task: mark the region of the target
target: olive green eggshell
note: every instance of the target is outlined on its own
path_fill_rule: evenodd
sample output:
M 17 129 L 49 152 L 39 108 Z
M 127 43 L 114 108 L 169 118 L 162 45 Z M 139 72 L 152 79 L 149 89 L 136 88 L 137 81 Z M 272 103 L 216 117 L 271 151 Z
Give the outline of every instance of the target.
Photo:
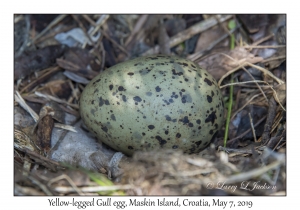
M 189 60 L 180 57 L 161 55 L 154 55 L 152 56 L 140 57 L 116 65 L 104 71 L 98 75 L 87 85 L 82 94 L 80 100 L 80 111 L 83 121 L 89 130 L 95 134 L 100 140 L 111 147 L 128 155 L 132 155 L 134 151 L 159 148 L 180 149 L 188 153 L 193 153 L 198 152 L 207 146 L 220 128 L 223 121 L 223 112 L 224 106 L 222 96 L 215 80 L 208 72 Z

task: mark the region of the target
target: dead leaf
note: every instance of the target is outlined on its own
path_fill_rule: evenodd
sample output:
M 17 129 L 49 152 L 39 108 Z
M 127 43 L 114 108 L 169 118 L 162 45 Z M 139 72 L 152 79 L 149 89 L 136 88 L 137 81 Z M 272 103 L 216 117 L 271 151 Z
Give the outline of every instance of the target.
M 207 50 L 211 44 L 213 42 L 221 37 L 222 37 L 225 32 L 224 31 L 221 27 L 216 27 L 218 28 L 213 28 L 209 30 L 202 32 L 197 42 L 196 49 L 195 47 L 195 52 L 201 52 Z
M 214 76 L 214 78 L 218 80 L 219 79 L 226 73 L 231 70 L 241 65 L 246 62 L 254 64 L 260 62 L 264 59 L 261 57 L 257 57 L 242 47 L 236 47 L 236 48 L 228 52 L 221 52 L 208 57 L 198 63 L 201 66 Z

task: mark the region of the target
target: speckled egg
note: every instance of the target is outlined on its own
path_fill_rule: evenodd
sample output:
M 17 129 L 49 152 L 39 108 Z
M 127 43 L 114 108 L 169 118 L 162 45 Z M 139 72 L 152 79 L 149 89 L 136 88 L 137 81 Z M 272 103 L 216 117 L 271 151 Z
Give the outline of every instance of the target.
M 224 106 L 221 93 L 214 78 L 208 72 L 189 60 L 175 56 L 159 55 L 140 57 L 116 65 L 104 71 L 97 76 L 87 85 L 82 94 L 80 100 L 80 114 L 87 128 L 92 132 L 103 142 L 111 147 L 128 155 L 132 155 L 134 151 L 141 150 L 146 150 L 158 148 L 180 149 L 188 153 L 193 153 L 198 152 L 208 145 L 222 125 L 223 119 L 223 112 Z

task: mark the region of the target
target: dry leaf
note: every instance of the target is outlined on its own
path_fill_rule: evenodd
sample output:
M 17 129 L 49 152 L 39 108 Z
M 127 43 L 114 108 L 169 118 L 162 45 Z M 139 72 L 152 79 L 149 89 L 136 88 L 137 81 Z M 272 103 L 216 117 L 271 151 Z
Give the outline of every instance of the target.
M 209 30 L 202 32 L 197 42 L 196 49 L 195 47 L 195 52 L 201 52 L 207 50 L 211 44 L 212 43 L 216 40 L 220 39 L 223 35 L 224 34 L 224 30 L 220 27 L 216 27 L 218 28 L 213 28 Z
M 261 57 L 257 57 L 242 47 L 236 47 L 235 49 L 228 52 L 214 54 L 214 55 L 210 56 L 198 63 L 201 66 L 214 76 L 214 78 L 218 80 L 219 79 L 226 73 L 231 70 L 241 65 L 246 62 L 251 63 L 255 63 L 260 62 L 264 59 Z

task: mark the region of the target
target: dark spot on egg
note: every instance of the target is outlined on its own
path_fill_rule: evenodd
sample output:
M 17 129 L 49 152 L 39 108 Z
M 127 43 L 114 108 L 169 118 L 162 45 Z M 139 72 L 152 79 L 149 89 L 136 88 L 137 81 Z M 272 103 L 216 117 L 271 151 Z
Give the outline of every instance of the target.
M 165 115 L 167 121 L 171 121 L 172 120 L 170 116 L 169 115 Z
M 154 137 L 158 140 L 160 145 L 162 146 L 167 143 L 167 141 L 163 139 L 161 138 L 163 137 L 158 136 Z
M 189 121 L 188 116 L 186 116 L 181 119 L 178 120 L 181 122 L 183 122 L 184 125 L 189 123 Z
M 125 90 L 123 86 L 119 86 L 118 89 L 120 91 L 124 91 Z
M 172 69 L 172 71 L 173 75 L 182 76 L 184 74 L 181 72 L 176 72 L 175 69 Z
M 152 60 L 157 60 L 159 58 L 157 57 L 148 57 Z
M 207 96 L 207 100 L 210 104 L 212 101 L 212 97 L 208 95 Z
M 101 79 L 97 79 L 94 83 L 93 81 L 93 85 L 94 85 L 99 82 L 101 81 Z
M 115 115 L 113 114 L 112 113 L 111 118 L 113 121 L 116 121 Z
M 108 100 L 104 100 L 105 105 L 110 105 L 109 101 Z
M 160 92 L 161 90 L 162 89 L 158 86 L 155 87 L 156 92 Z
M 152 130 L 156 127 L 154 125 L 150 125 L 147 127 L 151 130 Z
M 204 81 L 205 82 L 210 86 L 212 85 L 212 81 L 207 78 L 205 78 Z
M 107 133 L 108 129 L 106 126 L 102 126 L 101 129 L 105 132 Z
M 211 122 L 212 126 L 217 118 L 216 113 L 216 111 L 215 111 L 210 114 L 208 116 L 205 120 L 205 123 L 207 123 Z
M 198 146 L 196 147 L 199 147 L 201 145 L 202 141 L 201 140 L 194 143 Z
M 99 99 L 99 105 L 100 107 L 104 105 L 104 101 L 101 96 Z
M 123 102 L 126 102 L 127 100 L 125 95 L 122 95 L 122 98 Z
M 134 98 L 133 96 L 133 100 L 136 102 L 141 102 L 142 100 L 139 96 L 135 96 Z

